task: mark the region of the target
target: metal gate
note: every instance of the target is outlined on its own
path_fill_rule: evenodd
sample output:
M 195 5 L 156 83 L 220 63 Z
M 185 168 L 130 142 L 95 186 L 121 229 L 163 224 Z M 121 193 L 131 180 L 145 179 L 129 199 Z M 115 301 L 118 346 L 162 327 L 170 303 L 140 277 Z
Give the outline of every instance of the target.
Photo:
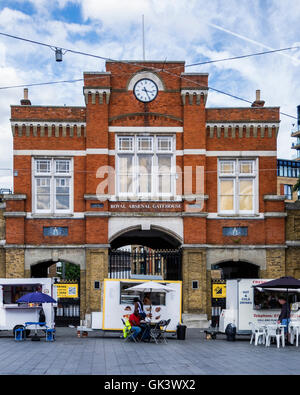
M 80 297 L 79 299 L 80 291 L 80 284 L 78 283 L 78 297 L 65 297 L 67 298 L 59 297 L 57 299 L 57 307 L 54 308 L 55 316 L 55 325 L 58 327 L 64 327 L 70 325 L 76 326 L 80 325 Z M 57 284 L 64 285 L 62 284 L 70 285 L 70 282 L 60 282 Z M 74 282 L 71 283 L 74 284 Z
M 120 249 L 116 250 L 110 250 L 109 255 L 109 278 L 122 279 L 136 278 L 172 280 L 182 280 L 182 254 L 181 250 L 151 250 L 143 247 L 138 250 L 124 250 Z

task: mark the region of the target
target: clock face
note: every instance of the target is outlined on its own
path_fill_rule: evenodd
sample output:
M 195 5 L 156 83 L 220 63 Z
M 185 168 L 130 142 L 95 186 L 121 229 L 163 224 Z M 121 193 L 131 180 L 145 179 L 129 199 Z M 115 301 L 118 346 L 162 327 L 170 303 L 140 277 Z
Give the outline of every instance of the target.
M 156 97 L 158 93 L 158 88 L 155 82 L 149 79 L 145 78 L 138 81 L 135 85 L 133 89 L 134 94 L 136 98 L 140 101 L 145 103 L 153 101 Z

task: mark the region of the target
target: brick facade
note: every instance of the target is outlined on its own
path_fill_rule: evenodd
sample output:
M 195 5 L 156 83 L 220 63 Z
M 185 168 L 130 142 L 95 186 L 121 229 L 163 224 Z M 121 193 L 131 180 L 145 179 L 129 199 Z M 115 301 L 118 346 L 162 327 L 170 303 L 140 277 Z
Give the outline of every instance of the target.
M 225 108 L 207 108 L 208 74 L 185 73 L 184 62 L 106 62 L 106 72 L 84 73 L 85 107 L 65 107 L 25 105 L 12 105 L 11 110 L 11 121 L 14 144 L 14 195 L 6 201 L 6 276 L 30 274 L 30 266 L 34 264 L 34 248 L 51 258 L 51 252 L 57 257 L 80 248 L 81 254 L 81 314 L 99 310 L 101 303 L 101 293 L 93 288 L 94 280 L 103 280 L 108 274 L 108 251 L 111 241 L 132 229 L 157 229 L 173 236 L 183 249 L 183 312 L 209 312 L 210 271 L 213 266 L 225 260 L 235 262 L 245 261 L 256 265 L 263 276 L 283 273 L 285 259 L 284 198 L 277 196 L 276 158 L 277 148 L 276 143 L 280 119 L 278 107 Z M 117 164 L 117 136 L 153 136 L 171 135 L 175 145 L 173 155 L 177 168 L 174 194 L 169 208 L 156 208 L 151 200 L 141 201 L 149 206 L 142 210 L 138 205 L 139 198 L 135 199 L 136 206 L 130 206 L 117 195 L 114 176 L 109 178 L 103 168 L 115 168 Z M 38 213 L 35 208 L 33 165 L 35 158 L 72 158 L 72 209 L 70 213 Z M 237 169 L 243 160 L 252 162 L 255 207 L 251 213 L 220 214 L 219 162 L 229 160 L 235 161 Z M 141 78 L 150 78 L 156 82 L 159 90 L 156 99 L 149 103 L 142 103 L 133 95 L 133 85 Z M 45 235 L 44 227 L 68 227 L 68 234 L 54 237 Z M 224 236 L 224 228 L 247 228 L 247 235 L 242 237 Z M 202 168 L 203 184 L 199 190 L 197 184 L 197 170 Z M 192 280 L 199 280 L 199 289 L 191 290 Z M 98 195 L 106 198 L 99 205 Z M 192 182 L 186 184 L 189 174 Z M 107 185 L 103 189 L 103 179 Z

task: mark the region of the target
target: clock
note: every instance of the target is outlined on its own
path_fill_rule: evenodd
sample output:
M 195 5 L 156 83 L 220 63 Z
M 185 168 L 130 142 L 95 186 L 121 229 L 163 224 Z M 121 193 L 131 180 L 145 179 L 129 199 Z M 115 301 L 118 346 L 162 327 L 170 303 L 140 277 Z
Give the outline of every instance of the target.
M 145 78 L 136 82 L 133 89 L 134 94 L 137 100 L 146 103 L 153 101 L 156 97 L 158 93 L 158 88 L 156 83 L 150 79 L 146 78 Z

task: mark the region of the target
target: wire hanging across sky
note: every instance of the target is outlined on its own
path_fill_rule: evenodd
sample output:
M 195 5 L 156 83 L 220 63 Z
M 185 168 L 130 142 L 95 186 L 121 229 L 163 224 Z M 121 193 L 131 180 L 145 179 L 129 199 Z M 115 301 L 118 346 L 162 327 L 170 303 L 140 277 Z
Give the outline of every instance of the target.
M 34 44 L 44 46 L 54 50 L 58 50 L 64 52 L 64 54 L 68 52 L 80 55 L 92 57 L 107 61 L 119 62 L 140 68 L 145 67 L 132 61 L 118 60 L 102 56 L 65 48 L 59 47 L 45 43 L 1 32 L 0 35 L 20 40 Z M 185 68 L 228 61 L 242 59 L 285 51 L 300 49 L 300 46 L 294 46 L 272 50 L 226 58 L 194 63 L 192 64 L 185 65 Z M 82 77 L 81 79 L 77 79 L 60 81 L 54 81 L 39 83 L 24 84 L 20 85 L 0 87 L 1 90 L 24 87 L 29 87 L 45 85 L 49 85 L 63 83 L 73 83 L 83 81 Z M 171 70 L 179 67 L 177 66 L 173 66 L 175 67 L 159 69 L 152 67 L 148 67 L 156 72 L 164 72 L 190 82 L 192 82 L 200 87 L 204 87 L 202 85 L 183 76 L 172 73 Z M 248 100 L 213 87 L 209 86 L 208 89 L 216 92 L 244 102 L 252 105 L 252 101 Z M 291 115 L 280 111 L 280 114 L 296 120 L 298 118 Z

